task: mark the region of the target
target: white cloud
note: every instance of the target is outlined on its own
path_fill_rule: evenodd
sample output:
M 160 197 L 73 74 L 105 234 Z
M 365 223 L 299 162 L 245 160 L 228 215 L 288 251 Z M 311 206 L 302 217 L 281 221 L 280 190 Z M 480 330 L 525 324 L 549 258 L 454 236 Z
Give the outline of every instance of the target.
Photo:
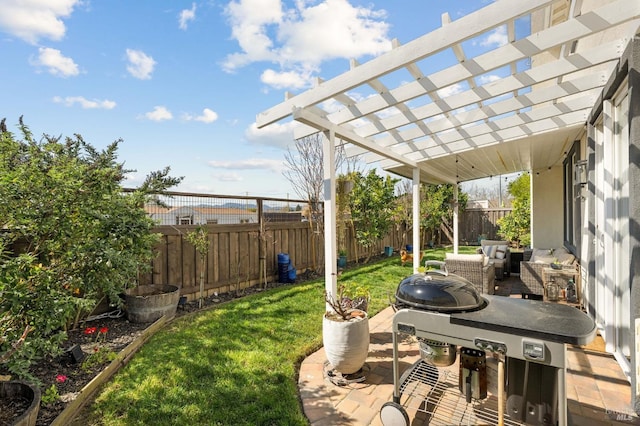
M 211 167 L 223 169 L 238 170 L 268 170 L 273 172 L 280 173 L 284 170 L 285 166 L 283 160 L 260 158 L 254 158 L 250 159 L 233 161 L 217 161 L 215 160 L 207 162 Z
M 310 72 L 306 71 L 297 71 L 293 70 L 289 71 L 280 71 L 280 72 L 270 69 L 266 69 L 259 78 L 264 83 L 276 89 L 285 89 L 283 88 L 299 89 L 307 87 L 311 78 Z
M 218 119 L 218 114 L 214 111 L 208 108 L 204 108 L 202 114 L 198 116 L 193 116 L 189 114 L 185 114 L 183 118 L 187 121 L 197 121 L 205 123 L 212 123 Z
M 57 96 L 53 98 L 53 102 L 62 104 L 68 107 L 74 106 L 76 104 L 80 105 L 81 108 L 86 109 L 105 109 L 109 110 L 115 108 L 116 102 L 108 100 L 99 100 L 95 99 L 93 100 L 89 100 L 81 96 L 69 97 L 62 98 L 62 97 Z
M 166 107 L 162 106 L 155 106 L 153 110 L 144 114 L 144 118 L 153 121 L 159 122 L 173 119 L 173 115 Z
M 346 0 L 325 0 L 320 2 L 296 1 L 296 8 L 286 9 L 281 0 L 235 0 L 230 2 L 225 11 L 232 29 L 232 37 L 239 43 L 240 51 L 227 56 L 222 68 L 229 72 L 254 62 L 267 61 L 279 65 L 280 71 L 266 70 L 262 76 L 263 83 L 279 88 L 300 88 L 301 85 L 310 86 L 311 72 L 317 72 L 322 61 L 340 58 L 357 58 L 368 55 L 378 55 L 391 49 L 391 43 L 387 36 L 389 26 L 383 20 L 386 15 L 384 11 L 365 7 L 355 7 Z
M 126 49 L 126 55 L 129 62 L 127 66 L 127 71 L 136 78 L 141 79 L 150 79 L 156 64 L 155 60 L 150 56 L 139 50 Z
M 47 38 L 53 40 L 60 40 L 65 36 L 66 28 L 62 18 L 68 18 L 72 13 L 75 6 L 81 4 L 82 0 L 0 0 L 0 29 L 32 44 L 36 44 L 40 38 Z
M 76 76 L 80 73 L 78 67 L 72 59 L 64 56 L 59 50 L 51 48 L 38 48 L 39 54 L 36 60 L 31 61 L 32 65 L 46 67 L 49 73 L 53 75 L 63 77 Z
M 480 42 L 480 46 L 491 47 L 499 47 L 504 45 L 508 43 L 508 38 L 506 30 L 506 26 L 499 26 L 495 30 L 491 32 L 484 38 Z
M 213 176 L 220 181 L 225 182 L 240 182 L 244 180 L 241 174 L 233 172 L 229 173 L 217 174 Z
M 457 83 L 445 87 L 437 91 L 437 93 L 441 98 L 445 98 L 452 95 L 462 92 L 463 88 L 462 84 Z
M 501 77 L 497 75 L 493 74 L 488 74 L 490 75 L 485 75 L 481 76 L 476 80 L 478 80 L 478 84 L 482 85 L 494 82 L 501 79 Z
M 187 30 L 188 24 L 189 22 L 195 20 L 196 4 L 192 2 L 192 6 L 191 9 L 185 9 L 180 12 L 179 17 L 179 28 L 183 30 Z
M 286 148 L 292 145 L 294 138 L 294 130 L 299 124 L 293 121 L 282 123 L 274 123 L 261 129 L 260 130 L 254 122 L 245 132 L 245 136 L 249 142 L 259 145 L 271 146 L 279 148 Z

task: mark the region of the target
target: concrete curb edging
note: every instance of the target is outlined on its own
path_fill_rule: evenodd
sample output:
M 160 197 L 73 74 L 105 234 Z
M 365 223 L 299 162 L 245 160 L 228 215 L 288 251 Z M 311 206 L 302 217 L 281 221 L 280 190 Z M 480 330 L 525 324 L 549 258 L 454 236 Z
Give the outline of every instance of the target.
M 76 398 L 68 404 L 65 408 L 54 420 L 50 426 L 59 426 L 68 425 L 91 398 L 98 388 L 107 381 L 122 367 L 128 363 L 131 358 L 147 340 L 165 325 L 173 318 L 163 316 L 144 330 L 140 336 L 118 353 L 116 358 L 103 370 L 86 385 L 81 390 Z

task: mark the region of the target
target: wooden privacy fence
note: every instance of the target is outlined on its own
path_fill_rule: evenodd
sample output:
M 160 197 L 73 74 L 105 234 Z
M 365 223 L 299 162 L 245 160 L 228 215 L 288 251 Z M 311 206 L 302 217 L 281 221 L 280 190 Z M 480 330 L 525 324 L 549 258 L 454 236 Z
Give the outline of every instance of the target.
M 162 195 L 164 205 L 146 205 L 145 209 L 159 224 L 154 230 L 162 235 L 160 243 L 155 248 L 157 254 L 152 263 L 151 271 L 140 276 L 139 284 L 167 284 L 179 286 L 182 294 L 192 299 L 199 296 L 200 273 L 202 268 L 199 254 L 186 238 L 187 234 L 195 230 L 197 225 L 206 226 L 209 244 L 204 269 L 205 288 L 207 295 L 238 290 L 258 284 L 264 284 L 278 281 L 278 253 L 287 253 L 298 275 L 311 271 L 320 274 L 324 269 L 324 232 L 313 218 L 308 203 L 302 200 L 184 193 L 175 192 Z M 480 234 L 486 238 L 497 238 L 496 220 L 508 213 L 510 209 L 477 210 L 470 209 L 462 213 L 459 223 L 460 243 L 477 244 Z M 367 257 L 369 251 L 357 243 L 353 229 L 347 224 L 338 229 L 338 247 L 347 251 L 348 262 L 358 261 Z M 393 226 L 383 239 L 372 247 L 371 253 L 382 254 L 387 246 L 393 247 L 395 251 L 410 243 L 411 232 L 404 232 L 403 226 Z
M 511 208 L 500 208 L 498 209 L 467 209 L 459 216 L 459 242 L 464 244 L 473 245 L 479 244 L 479 238 L 494 239 L 503 239 L 498 234 L 499 228 L 497 224 L 497 220 L 509 214 L 512 210 Z
M 309 271 L 322 272 L 324 268 L 324 234 L 315 230 L 311 222 L 266 222 L 262 231 L 258 224 L 207 225 L 209 247 L 205 264 L 205 285 L 206 295 L 234 291 L 255 285 L 278 281 L 278 253 L 287 253 L 299 275 Z M 158 226 L 153 230 L 163 235 L 156 249 L 157 254 L 152 263 L 152 271 L 141 275 L 139 284 L 169 284 L 179 286 L 181 293 L 191 299 L 199 297 L 199 284 L 201 267 L 200 256 L 192 244 L 187 241 L 186 234 L 196 229 L 196 225 L 179 225 L 175 226 Z M 347 228 L 345 238 L 347 242 L 348 261 L 366 258 L 367 252 L 363 247 L 356 243 L 351 230 Z M 384 253 L 384 246 L 401 247 L 401 231 L 394 227 L 385 238 L 373 247 L 372 251 L 376 254 Z
M 205 288 L 207 296 L 246 288 L 258 284 L 278 282 L 278 253 L 287 253 L 298 275 L 311 271 L 321 274 L 324 269 L 324 233 L 315 230 L 312 222 L 285 222 L 266 222 L 262 231 L 259 224 L 207 225 L 209 244 L 205 268 Z M 194 230 L 196 225 L 178 225 L 174 226 L 159 226 L 153 230 L 163 235 L 156 249 L 157 254 L 152 265 L 152 272 L 140 276 L 140 284 L 171 284 L 181 288 L 181 294 L 191 299 L 197 298 L 199 293 L 200 258 L 194 247 L 186 239 L 186 234 Z M 510 209 L 472 210 L 464 211 L 459 220 L 460 244 L 477 245 L 479 237 L 498 239 L 496 219 L 509 213 Z M 403 228 L 393 227 L 385 238 L 372 248 L 373 254 L 382 254 L 386 246 L 393 247 L 395 252 L 411 241 L 403 241 Z M 352 230 L 346 226 L 344 237 L 344 245 L 350 262 L 364 259 L 367 255 L 367 250 L 357 243 Z M 410 232 L 404 238 L 411 238 Z

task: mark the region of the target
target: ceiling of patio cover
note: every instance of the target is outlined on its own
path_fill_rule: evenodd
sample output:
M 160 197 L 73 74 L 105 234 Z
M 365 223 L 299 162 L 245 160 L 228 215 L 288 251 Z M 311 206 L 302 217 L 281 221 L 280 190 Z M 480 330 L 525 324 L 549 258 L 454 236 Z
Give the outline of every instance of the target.
M 529 0 L 525 1 L 499 0 L 471 14 L 454 21 L 443 15 L 441 27 L 404 45 L 395 42 L 392 50 L 363 64 L 352 61 L 350 70 L 315 86 L 257 115 L 257 125 L 261 127 L 291 117 L 303 124 L 296 132 L 296 138 L 322 130 L 332 130 L 338 138 L 346 142 L 348 156 L 359 155 L 365 161 L 410 179 L 414 167 L 419 169 L 422 183 L 451 183 L 521 171 L 541 171 L 560 164 L 574 141 L 581 137 L 587 117 L 630 39 L 635 35 L 640 24 L 640 1 L 620 0 L 608 2 L 588 0 Z M 486 37 L 496 30 L 507 36 L 507 43 L 472 57 L 465 56 L 465 45 Z M 534 30 L 528 35 L 518 36 L 518 29 L 529 19 Z M 433 66 L 442 63 L 441 58 L 455 58 L 442 69 Z

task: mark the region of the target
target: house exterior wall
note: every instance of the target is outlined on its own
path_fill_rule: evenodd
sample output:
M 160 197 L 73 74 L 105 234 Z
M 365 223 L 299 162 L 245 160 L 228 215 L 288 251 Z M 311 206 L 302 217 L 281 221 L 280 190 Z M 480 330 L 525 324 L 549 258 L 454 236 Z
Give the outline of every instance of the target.
M 632 351 L 632 371 L 636 372 L 632 380 L 633 401 L 636 412 L 640 412 L 640 379 L 637 372 L 640 366 L 640 362 L 638 350 L 639 342 L 638 330 L 640 319 L 640 37 L 636 36 L 630 47 L 628 80 L 630 97 L 629 114 L 630 121 L 629 148 L 629 226 L 630 243 L 629 252 L 630 261 L 629 270 L 631 293 L 631 318 L 633 327 L 629 332 L 633 335 L 632 340 L 634 351 Z
M 563 246 L 563 216 L 564 212 L 563 195 L 563 172 L 562 167 L 558 166 L 546 171 L 531 174 L 531 245 L 535 248 L 554 248 Z
M 589 178 L 587 208 L 587 237 L 584 241 L 589 256 L 582 261 L 587 264 L 586 270 L 588 274 L 585 291 L 589 301 L 588 312 L 601 322 L 605 330 L 615 318 L 615 314 L 622 309 L 628 309 L 630 319 L 628 328 L 618 327 L 615 332 L 607 331 L 605 338 L 608 349 L 614 351 L 621 365 L 627 362 L 631 385 L 632 402 L 636 412 L 640 413 L 640 235 L 640 37 L 636 36 L 630 43 L 622 57 L 618 66 L 593 109 L 589 118 L 588 140 Z M 614 94 L 625 85 L 628 91 L 629 102 L 628 124 L 629 128 L 628 155 L 628 199 L 626 203 L 628 207 L 628 217 L 607 218 L 613 223 L 620 223 L 616 229 L 598 229 L 598 204 L 613 204 L 620 201 L 603 199 L 601 195 L 604 190 L 596 178 L 596 143 L 597 133 L 594 126 L 605 109 L 603 105 L 613 98 Z M 613 262 L 617 265 L 618 259 L 597 259 L 598 255 L 605 257 L 612 256 L 605 250 L 599 252 L 593 241 L 599 242 L 602 233 L 617 246 L 614 248 L 628 254 L 629 266 L 619 265 L 622 272 L 621 276 L 609 276 L 605 269 L 605 277 L 597 268 L 598 262 Z M 619 353 L 619 349 L 616 345 L 611 346 L 609 340 L 615 340 L 618 334 L 622 334 L 622 338 L 630 341 L 630 352 L 628 356 Z M 600 294 L 612 294 L 611 304 L 596 303 Z M 610 174 L 610 182 L 618 179 L 615 169 L 604 169 L 604 175 Z M 604 139 L 604 150 L 614 150 L 613 140 Z M 619 295 L 625 291 L 630 291 L 629 299 L 623 304 Z M 628 236 L 615 236 L 623 229 L 627 229 Z M 586 251 L 584 245 L 579 252 Z M 619 125 L 613 122 L 614 127 Z

